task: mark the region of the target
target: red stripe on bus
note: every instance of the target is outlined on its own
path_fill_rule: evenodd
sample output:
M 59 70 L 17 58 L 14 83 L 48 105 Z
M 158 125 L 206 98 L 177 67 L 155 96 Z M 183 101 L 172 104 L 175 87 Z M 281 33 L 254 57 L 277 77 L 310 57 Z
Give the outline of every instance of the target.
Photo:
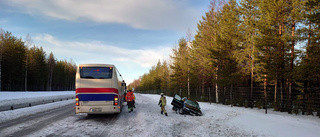
M 118 94 L 119 93 L 117 89 L 113 88 L 79 88 L 77 89 L 76 90 L 76 94 L 81 93 L 114 93 Z

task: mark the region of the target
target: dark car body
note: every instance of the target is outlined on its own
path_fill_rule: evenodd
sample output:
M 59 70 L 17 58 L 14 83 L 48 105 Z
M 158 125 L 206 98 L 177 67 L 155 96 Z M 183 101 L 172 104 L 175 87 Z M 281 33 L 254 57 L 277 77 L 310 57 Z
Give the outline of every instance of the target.
M 188 99 L 184 97 L 185 98 L 182 98 L 178 95 L 176 94 L 173 99 L 171 103 L 173 106 L 173 110 L 175 110 L 175 111 L 180 113 L 181 114 L 187 114 L 191 115 L 202 116 L 202 113 L 200 109 L 201 109 L 199 105 L 196 101 L 188 100 Z

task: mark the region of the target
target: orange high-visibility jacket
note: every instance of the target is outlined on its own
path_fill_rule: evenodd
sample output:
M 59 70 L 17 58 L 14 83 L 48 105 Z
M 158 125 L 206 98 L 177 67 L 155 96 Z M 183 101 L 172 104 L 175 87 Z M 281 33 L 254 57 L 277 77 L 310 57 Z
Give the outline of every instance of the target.
M 129 101 L 130 102 L 134 100 L 135 98 L 134 94 L 132 93 L 134 92 L 128 92 L 126 95 L 126 101 Z

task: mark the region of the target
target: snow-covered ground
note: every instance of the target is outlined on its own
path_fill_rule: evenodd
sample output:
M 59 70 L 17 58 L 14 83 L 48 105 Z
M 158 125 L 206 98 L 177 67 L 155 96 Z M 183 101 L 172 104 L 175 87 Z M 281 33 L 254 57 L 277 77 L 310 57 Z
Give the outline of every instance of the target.
M 0 107 L 11 106 L 16 106 L 18 105 L 31 103 L 32 104 L 36 102 L 42 102 L 46 103 L 48 102 L 52 102 L 52 100 L 59 101 L 60 99 L 63 100 L 70 99 L 75 96 L 75 92 L 73 91 L 55 91 L 53 92 L 0 92 Z
M 25 92 L 20 92 L 22 91 L 16 92 L 6 92 L 0 91 L 0 101 L 8 100 L 12 100 L 19 99 L 21 100 L 33 98 L 41 99 L 45 97 L 51 97 L 65 95 L 75 95 L 75 91 L 60 91 L 44 92 L 29 92 L 31 91 Z
M 32 134 L 31 136 L 41 136 L 52 135 L 58 130 L 71 128 L 70 130 L 64 131 L 62 136 L 90 136 L 90 133 L 95 133 L 99 132 L 101 136 L 134 136 L 138 137 L 143 136 L 210 136 L 267 136 L 284 137 L 282 136 L 299 137 L 305 136 L 310 137 L 318 137 L 320 134 L 320 118 L 313 116 L 290 115 L 286 113 L 274 112 L 269 109 L 268 114 L 264 114 L 264 110 L 226 106 L 218 104 L 211 104 L 203 102 L 199 102 L 203 116 L 193 116 L 176 114 L 172 109 L 171 100 L 172 102 L 172 97 L 167 97 L 167 101 L 168 105 L 166 107 L 169 117 L 160 114 L 160 108 L 157 104 L 160 97 L 159 95 L 141 94 L 136 94 L 136 108 L 132 113 L 128 113 L 126 107 L 123 111 L 115 120 L 111 125 L 101 127 L 101 121 L 97 120 L 93 120 L 87 123 L 83 122 L 75 128 L 72 122 L 78 121 L 79 116 L 72 116 L 48 125 L 41 130 Z M 0 125 L 1 123 L 1 119 L 9 119 L 11 114 L 16 115 L 17 110 L 24 114 L 31 114 L 26 110 L 31 110 L 35 113 L 46 108 L 50 110 L 50 107 L 36 108 L 38 107 L 42 107 L 43 105 L 36 106 L 26 109 L 21 109 L 10 111 L 0 112 Z M 68 100 L 44 105 L 47 105 L 59 106 L 60 105 L 74 103 L 74 100 Z M 85 115 L 79 115 L 85 117 Z M 81 134 L 85 132 L 86 134 Z
M 142 94 L 137 96 L 138 108 L 136 117 L 132 118 L 129 122 L 136 123 L 135 126 L 125 128 L 129 131 L 127 135 L 146 136 L 224 136 L 275 136 L 282 137 L 286 136 L 295 137 L 293 136 L 300 137 L 304 136 L 313 137 L 319 137 L 320 133 L 320 120 L 318 117 L 310 116 L 302 116 L 290 115 L 286 113 L 274 112 L 269 110 L 267 115 L 264 110 L 235 107 L 217 104 L 212 104 L 201 102 L 199 104 L 204 115 L 202 116 L 192 116 L 175 114 L 175 113 L 172 109 L 171 111 L 172 105 L 167 105 L 168 117 L 160 114 L 160 108 L 157 104 L 160 97 L 159 95 L 150 95 Z M 172 102 L 172 97 L 167 97 L 168 104 Z M 124 113 L 129 117 L 130 113 Z

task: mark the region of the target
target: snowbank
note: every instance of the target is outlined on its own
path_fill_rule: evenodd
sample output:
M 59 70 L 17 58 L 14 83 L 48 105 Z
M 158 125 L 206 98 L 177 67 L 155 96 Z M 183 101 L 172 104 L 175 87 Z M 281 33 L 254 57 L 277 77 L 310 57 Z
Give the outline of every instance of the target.
M 42 104 L 59 101 L 70 99 L 74 98 L 75 94 L 75 92 L 73 91 L 55 91 L 53 92 L 0 92 L 0 102 L 1 100 L 0 107 L 0 111 L 7 110 L 11 107 L 15 108 L 13 109 L 25 107 L 30 105 L 30 106 Z
M 75 95 L 75 91 L 58 91 L 36 92 L 29 92 L 31 91 L 24 92 L 18 91 L 20 92 L 4 92 L 0 91 L 0 100 L 2 105 L 2 101 L 9 100 L 19 99 L 22 100 L 30 98 L 41 98 L 57 96 L 66 95 Z

